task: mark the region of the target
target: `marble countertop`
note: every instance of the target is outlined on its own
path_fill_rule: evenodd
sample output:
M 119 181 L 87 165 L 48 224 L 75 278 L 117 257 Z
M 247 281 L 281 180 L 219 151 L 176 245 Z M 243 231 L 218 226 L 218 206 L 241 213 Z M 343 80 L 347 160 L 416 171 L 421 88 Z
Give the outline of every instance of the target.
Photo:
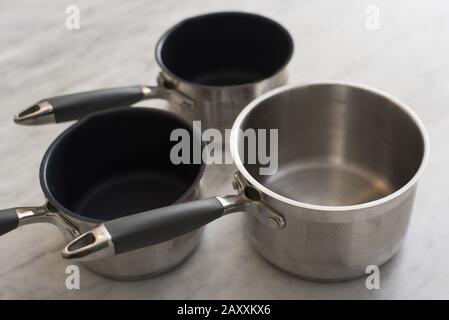
M 264 14 L 282 23 L 293 35 L 296 46 L 289 70 L 291 83 L 319 80 L 340 80 L 358 82 L 380 88 L 408 103 L 421 118 L 428 129 L 431 143 L 430 161 L 420 183 L 410 227 L 404 246 L 398 255 L 381 269 L 381 290 L 366 290 L 365 278 L 339 283 L 316 283 L 297 279 L 278 270 L 259 257 L 246 241 L 240 214 L 230 215 L 208 226 L 201 244 L 190 260 L 174 270 L 154 279 L 131 282 L 112 281 L 97 275 L 81 266 L 81 289 L 69 291 L 65 286 L 67 262 L 59 255 L 65 239 L 52 225 L 29 225 L 0 238 L 0 299 L 44 298 L 93 299 L 120 298 L 143 299 L 278 299 L 354 298 L 367 299 L 382 299 L 449 298 L 449 192 L 447 187 L 449 155 L 449 58 L 449 3 L 443 0 L 421 1 L 296 1 L 290 0 L 208 1 L 204 0 L 128 1 L 72 0 L 81 9 L 81 30 L 68 30 L 65 26 L 65 1 L 0 1 L 0 78 L 0 208 L 40 204 L 44 201 L 38 179 L 39 162 L 48 145 L 68 124 L 33 127 L 19 127 L 12 123 L 13 114 L 41 98 L 83 90 L 154 82 L 158 69 L 153 53 L 158 36 L 182 18 L 201 13 L 219 10 L 243 10 Z M 231 191 L 231 167 L 209 169 L 205 176 L 209 194 L 224 194 Z M 366 27 L 367 5 L 375 5 L 379 12 L 379 29 L 371 29 Z

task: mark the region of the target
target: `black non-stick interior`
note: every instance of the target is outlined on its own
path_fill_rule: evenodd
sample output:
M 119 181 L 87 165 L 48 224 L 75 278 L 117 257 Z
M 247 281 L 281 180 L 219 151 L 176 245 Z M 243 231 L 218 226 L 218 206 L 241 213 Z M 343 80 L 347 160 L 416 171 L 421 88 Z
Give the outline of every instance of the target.
M 277 23 L 267 18 L 252 14 L 236 12 L 225 12 L 199 16 L 185 20 L 167 32 L 159 42 L 157 56 L 160 63 L 172 73 L 182 79 L 199 84 L 214 86 L 239 85 L 258 81 L 271 76 L 284 67 L 290 59 L 293 49 L 293 42 L 288 32 Z
M 100 220 L 107 220 L 171 204 L 181 197 L 193 184 L 201 173 L 202 164 L 186 164 L 174 165 L 170 159 L 170 150 L 177 141 L 170 141 L 170 133 L 177 128 L 184 128 L 191 134 L 193 127 L 178 117 L 165 111 L 134 107 L 98 113 L 82 120 L 70 128 L 57 138 L 45 155 L 41 172 L 41 181 L 44 191 L 51 202 L 84 217 Z

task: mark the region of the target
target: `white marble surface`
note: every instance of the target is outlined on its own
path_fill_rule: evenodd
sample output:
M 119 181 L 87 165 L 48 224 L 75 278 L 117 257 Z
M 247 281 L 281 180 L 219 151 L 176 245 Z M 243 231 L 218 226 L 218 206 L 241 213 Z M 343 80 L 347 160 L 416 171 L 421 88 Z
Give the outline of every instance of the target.
M 296 43 L 296 50 L 290 66 L 291 82 L 322 80 L 343 80 L 359 82 L 380 88 L 407 102 L 423 120 L 429 131 L 431 142 L 431 155 L 427 170 L 421 180 L 413 217 L 404 247 L 396 257 L 381 270 L 381 290 L 370 291 L 365 288 L 364 279 L 332 284 L 308 282 L 294 278 L 277 270 L 260 258 L 245 240 L 239 214 L 229 216 L 208 226 L 202 243 L 192 258 L 180 267 L 158 278 L 135 282 L 118 282 L 99 277 L 81 266 L 81 289 L 69 291 L 65 287 L 65 268 L 67 264 L 60 256 L 64 237 L 51 225 L 36 225 L 24 227 L 0 238 L 0 298 L 70 298 L 202 299 L 261 298 L 272 299 L 365 298 L 449 298 L 449 192 L 447 187 L 449 155 L 449 3 L 445 1 L 270 1 L 266 0 L 230 1 L 189 0 L 181 1 L 91 1 L 14 1 L 0 0 L 0 102 L 0 207 L 40 204 L 43 200 L 38 181 L 38 166 L 46 147 L 67 125 L 20 127 L 11 122 L 14 113 L 39 99 L 58 94 L 90 89 L 153 82 L 158 69 L 153 54 L 155 43 L 161 33 L 184 17 L 217 10 L 242 10 L 258 12 L 278 20 L 289 29 Z M 230 192 L 230 169 L 208 171 L 208 192 L 212 194 Z M 78 4 L 81 10 L 81 31 L 70 31 L 65 28 L 65 7 L 69 4 Z M 380 12 L 380 30 L 369 30 L 365 27 L 366 5 L 378 5 Z

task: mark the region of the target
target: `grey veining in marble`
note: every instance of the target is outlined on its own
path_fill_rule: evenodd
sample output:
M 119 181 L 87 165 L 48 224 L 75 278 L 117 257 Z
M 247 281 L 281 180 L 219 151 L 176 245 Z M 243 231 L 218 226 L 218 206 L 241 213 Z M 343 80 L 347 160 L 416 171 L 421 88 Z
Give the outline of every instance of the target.
M 217 10 L 241 10 L 257 12 L 276 19 L 288 28 L 294 38 L 296 46 L 290 69 L 290 82 L 295 83 L 318 80 L 341 80 L 358 82 L 380 88 L 408 103 L 422 119 L 428 129 L 431 143 L 431 154 L 428 167 L 420 183 L 412 220 L 404 247 L 396 257 L 381 269 L 381 289 L 370 291 L 365 288 L 364 278 L 342 283 L 317 283 L 300 280 L 277 270 L 257 255 L 246 242 L 240 214 L 230 215 L 208 226 L 202 243 L 191 259 L 178 268 L 157 278 L 135 282 L 118 282 L 99 277 L 81 266 L 81 289 L 69 291 L 65 286 L 65 268 L 67 264 L 59 255 L 65 240 L 57 229 L 49 225 L 26 226 L 0 238 L 0 298 L 56 298 L 206 299 L 258 299 L 373 298 L 378 299 L 449 298 L 449 192 L 447 187 L 449 155 L 449 18 L 449 3 L 443 0 L 421 1 L 304 1 L 237 0 L 219 1 L 193 0 L 80 1 L 12 1 L 0 0 L 0 100 L 0 207 L 40 204 L 43 200 L 38 181 L 39 162 L 47 146 L 68 124 L 33 127 L 18 127 L 11 121 L 15 112 L 40 99 L 58 94 L 105 87 L 154 83 L 158 69 L 153 53 L 157 39 L 165 30 L 184 17 Z M 233 168 L 209 168 L 206 176 L 207 192 L 212 195 L 233 192 L 230 183 Z M 81 10 L 81 29 L 73 32 L 65 28 L 65 7 L 69 4 L 77 4 Z M 370 30 L 365 27 L 367 5 L 377 5 L 380 11 L 380 30 Z

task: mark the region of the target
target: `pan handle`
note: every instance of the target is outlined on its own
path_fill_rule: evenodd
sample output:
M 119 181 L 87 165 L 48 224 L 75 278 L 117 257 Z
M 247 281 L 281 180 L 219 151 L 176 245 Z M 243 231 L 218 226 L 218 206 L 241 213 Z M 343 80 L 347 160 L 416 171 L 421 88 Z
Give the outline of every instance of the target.
M 63 232 L 67 239 L 72 239 L 80 234 L 76 226 L 70 221 L 65 218 L 47 203 L 42 206 L 30 207 L 19 207 L 0 210 L 0 236 L 10 232 L 21 226 L 34 223 L 50 223 L 55 225 Z
M 19 223 L 19 218 L 15 208 L 9 208 L 11 209 L 6 209 L 0 210 L 0 235 L 6 234 L 7 233 L 17 228 Z
M 127 86 L 129 87 L 110 88 L 58 96 L 42 100 L 21 112 L 15 115 L 14 120 L 17 124 L 28 125 L 34 125 L 65 122 L 79 119 L 94 112 L 109 109 L 132 105 L 133 104 L 146 99 L 164 99 L 172 101 L 177 104 L 186 105 L 191 108 L 192 103 L 190 99 L 176 89 L 171 89 L 163 87 L 137 86 Z
M 75 239 L 68 244 L 61 253 L 65 259 L 89 260 L 103 258 L 167 241 L 197 229 L 228 213 L 239 211 L 243 205 L 248 204 L 251 200 L 242 195 L 222 197 L 214 197 L 177 204 L 140 213 L 105 222 Z

